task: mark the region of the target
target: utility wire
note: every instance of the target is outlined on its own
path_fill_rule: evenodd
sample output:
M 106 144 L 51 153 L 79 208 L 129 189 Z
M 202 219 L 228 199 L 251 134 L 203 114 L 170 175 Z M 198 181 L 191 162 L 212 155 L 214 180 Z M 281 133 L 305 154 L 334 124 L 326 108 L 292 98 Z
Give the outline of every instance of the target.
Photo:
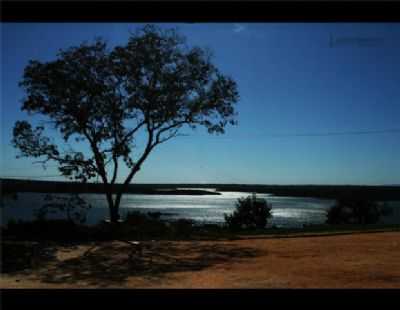
M 290 136 L 294 136 L 292 137 L 301 136 L 325 136 L 346 135 L 362 135 L 377 134 L 396 133 L 400 133 L 400 129 L 390 129 L 386 130 L 378 130 L 358 131 L 352 131 L 336 132 L 316 133 L 293 134 L 272 134 L 269 136 L 283 136 L 281 137 Z
M 273 134 L 265 133 L 260 134 L 258 133 L 242 135 L 238 135 L 234 137 L 223 137 L 225 136 L 211 137 L 218 139 L 225 139 L 250 138 L 256 138 L 269 137 L 273 138 L 278 137 L 309 137 L 330 136 L 334 136 L 357 135 L 362 135 L 385 134 L 396 134 L 400 133 L 400 129 L 388 129 L 384 130 L 377 130 L 355 131 L 332 132 L 306 133 L 290 133 L 286 134 L 282 133 Z

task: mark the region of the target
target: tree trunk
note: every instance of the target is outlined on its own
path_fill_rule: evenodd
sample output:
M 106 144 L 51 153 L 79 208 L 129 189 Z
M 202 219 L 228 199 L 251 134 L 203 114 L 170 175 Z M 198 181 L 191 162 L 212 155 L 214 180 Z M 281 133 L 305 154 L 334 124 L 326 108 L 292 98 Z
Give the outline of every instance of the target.
M 119 204 L 115 204 L 112 197 L 112 193 L 113 192 L 109 191 L 106 193 L 108 204 L 110 216 L 110 222 L 113 223 L 117 223 L 120 218 L 119 213 Z
M 116 194 L 115 205 L 116 208 L 119 209 L 120 203 L 122 196 L 122 194 L 124 193 L 120 192 Z
M 110 209 L 110 219 L 111 223 L 118 223 L 118 222 L 120 218 L 119 212 L 119 208 L 114 205 Z

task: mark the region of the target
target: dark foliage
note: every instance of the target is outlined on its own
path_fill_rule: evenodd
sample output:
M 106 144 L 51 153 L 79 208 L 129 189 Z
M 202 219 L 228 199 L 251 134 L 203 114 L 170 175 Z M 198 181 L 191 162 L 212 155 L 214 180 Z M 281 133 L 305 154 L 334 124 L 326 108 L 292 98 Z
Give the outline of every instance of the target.
M 340 199 L 328 210 L 326 224 L 373 224 L 377 223 L 382 215 L 387 215 L 391 212 L 389 208 L 385 205 L 380 205 L 373 201 L 358 199 Z
M 19 221 L 9 220 L 7 227 L 2 227 L 2 234 L 5 240 L 12 240 L 49 241 L 72 242 L 100 241 L 117 240 L 175 240 L 188 239 L 193 237 L 201 239 L 214 238 L 218 238 L 226 234 L 222 226 L 214 225 L 204 225 L 196 226 L 193 220 L 188 219 L 164 220 L 160 218 L 161 214 L 158 212 L 143 213 L 135 211 L 127 214 L 126 218 L 122 221 L 118 223 L 113 223 L 102 221 L 95 225 L 89 226 L 84 225 L 63 219 L 45 219 L 30 221 Z
M 36 216 L 39 221 L 46 220 L 49 214 L 54 214 L 61 213 L 65 215 L 67 221 L 82 224 L 86 222 L 87 214 L 88 210 L 91 209 L 91 205 L 86 202 L 83 198 L 76 194 L 72 194 L 66 197 L 60 196 L 46 195 L 45 198 L 46 203 L 36 212 Z
M 21 151 L 19 156 L 37 158 L 39 163 L 45 165 L 50 161 L 56 162 L 62 175 L 71 179 L 85 182 L 99 176 L 104 186 L 110 211 L 110 220 L 118 222 L 121 197 L 136 174 L 155 147 L 179 135 L 180 130 L 204 127 L 210 133 L 223 134 L 228 123 L 234 126 L 236 113 L 234 107 L 239 97 L 235 80 L 222 74 L 212 63 L 210 52 L 199 47 L 189 48 L 185 43 L 185 39 L 174 30 L 163 30 L 155 26 L 148 25 L 130 36 L 127 44 L 109 49 L 105 41 L 99 38 L 92 44 L 86 43 L 60 51 L 55 60 L 47 62 L 31 61 L 26 68 L 20 85 L 26 93 L 21 110 L 46 117 L 37 127 L 26 121 L 17 121 L 14 127 L 12 144 Z M 112 195 L 121 165 L 125 165 L 129 172 L 121 187 Z M 47 136 L 50 129 L 60 132 L 67 148 L 63 148 Z M 137 135 L 147 137 L 144 145 L 139 146 Z M 88 148 L 91 152 L 81 151 Z
M 9 241 L 2 240 L 1 246 L 2 248 L 1 273 L 17 272 L 26 269 L 38 268 L 55 259 L 56 257 L 56 249 L 54 244 L 46 242 L 26 241 L 7 240 Z
M 177 236 L 180 236 L 184 238 L 190 237 L 193 234 L 194 230 L 194 221 L 190 219 L 178 219 L 177 221 L 173 222 L 172 222 L 171 226 L 173 230 L 173 234 Z
M 164 221 L 160 219 L 162 213 L 156 212 L 150 212 L 146 214 L 137 211 L 128 213 L 124 222 L 130 229 L 134 230 L 137 236 L 142 237 L 150 237 L 158 238 L 164 236 L 164 237 L 179 238 L 184 238 L 189 237 L 193 233 L 194 229 L 194 221 L 190 219 L 185 219 L 183 218 L 172 221 Z
M 272 217 L 271 211 L 271 207 L 265 199 L 257 199 L 255 195 L 246 198 L 242 198 L 238 199 L 236 206 L 236 210 L 230 215 L 225 214 L 225 220 L 226 224 L 229 228 L 233 230 L 248 229 L 261 229 L 265 228 L 268 218 Z
M 9 221 L 7 227 L 3 229 L 2 233 L 4 238 L 10 238 L 18 240 L 54 240 L 66 242 L 87 240 L 89 235 L 88 234 L 89 227 L 78 225 L 71 221 L 63 219 L 56 219 L 48 220 L 40 219 L 42 220 L 26 221 Z
M 19 243 L 15 243 L 3 242 L 2 245 L 1 273 L 5 273 L 17 271 L 33 267 L 33 261 L 32 259 L 35 254 L 35 250 L 36 244 L 27 242 Z
M 167 233 L 168 228 L 165 222 L 160 220 L 160 216 L 153 213 L 148 214 L 139 212 L 129 212 L 126 216 L 125 222 L 124 223 L 127 229 L 131 230 L 134 234 L 140 238 L 145 237 L 153 238 L 157 238 Z

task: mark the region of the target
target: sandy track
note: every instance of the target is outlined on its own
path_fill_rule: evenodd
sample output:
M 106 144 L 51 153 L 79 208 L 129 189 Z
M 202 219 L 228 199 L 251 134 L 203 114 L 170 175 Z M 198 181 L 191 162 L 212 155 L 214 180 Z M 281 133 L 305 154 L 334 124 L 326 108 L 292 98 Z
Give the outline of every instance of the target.
M 275 239 L 249 239 L 230 241 L 198 241 L 160 242 L 146 243 L 143 255 L 132 260 L 128 260 L 129 245 L 119 242 L 111 242 L 99 244 L 85 258 L 83 254 L 91 245 L 83 245 L 75 247 L 57 247 L 54 260 L 36 269 L 1 276 L 0 288 L 69 288 L 92 287 L 163 288 L 400 288 L 400 232 L 387 232 L 330 236 Z

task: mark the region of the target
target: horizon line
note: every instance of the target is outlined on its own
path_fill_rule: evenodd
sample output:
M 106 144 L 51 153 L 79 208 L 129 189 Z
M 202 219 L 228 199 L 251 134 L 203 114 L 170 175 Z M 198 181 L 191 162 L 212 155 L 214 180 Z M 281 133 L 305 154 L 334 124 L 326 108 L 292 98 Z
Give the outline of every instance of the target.
M 168 182 L 164 183 L 150 182 L 141 182 L 139 183 L 130 183 L 127 185 L 205 185 L 224 185 L 259 186 L 390 186 L 399 187 L 400 184 L 356 184 L 346 183 L 340 184 L 328 183 L 324 184 L 308 183 L 296 183 L 281 184 L 275 183 L 273 184 L 257 183 L 202 183 L 190 182 L 186 183 L 182 182 L 178 182 L 172 183 Z M 105 183 L 101 182 L 87 182 L 83 183 L 78 181 L 64 180 L 40 180 L 17 178 L 9 178 L 0 176 L 0 182 L 4 180 L 26 181 L 39 182 L 51 182 L 66 183 L 89 184 L 97 184 L 101 185 Z M 121 185 L 124 183 L 116 183 L 113 185 Z

